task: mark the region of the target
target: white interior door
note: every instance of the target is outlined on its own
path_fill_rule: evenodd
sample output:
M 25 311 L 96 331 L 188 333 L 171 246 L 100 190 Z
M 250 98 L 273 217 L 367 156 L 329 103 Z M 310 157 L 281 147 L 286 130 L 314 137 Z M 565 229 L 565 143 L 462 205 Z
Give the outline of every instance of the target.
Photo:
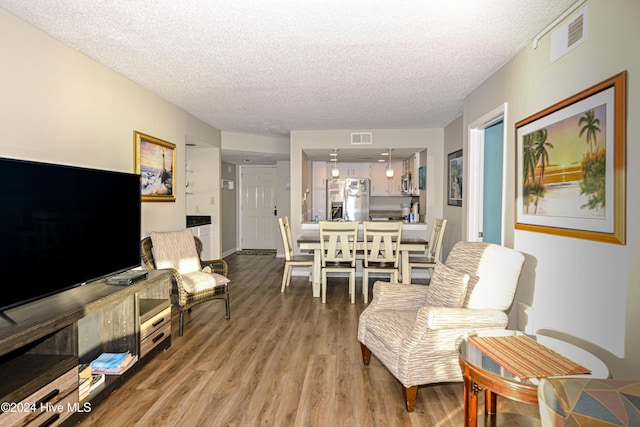
M 248 167 L 244 166 L 241 172 L 241 228 L 242 232 L 241 245 L 242 249 L 276 249 L 276 232 L 280 233 L 277 222 L 276 187 L 276 167 Z

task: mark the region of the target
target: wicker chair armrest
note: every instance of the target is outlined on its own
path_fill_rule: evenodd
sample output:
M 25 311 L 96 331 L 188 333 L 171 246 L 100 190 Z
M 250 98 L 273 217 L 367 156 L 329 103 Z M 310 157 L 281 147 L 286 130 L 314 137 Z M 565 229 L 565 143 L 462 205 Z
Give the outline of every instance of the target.
M 183 306 L 186 304 L 187 297 L 187 293 L 184 287 L 182 277 L 180 273 L 176 269 L 168 268 L 163 270 L 170 272 L 172 276 L 172 286 L 171 290 L 172 300 L 176 296 L 178 305 Z
M 220 274 L 224 276 L 228 277 L 228 263 L 223 259 L 217 259 L 215 260 L 201 260 L 201 267 L 203 268 L 207 267 L 207 266 L 211 268 L 212 272 Z
M 374 283 L 373 292 L 373 298 L 368 308 L 371 310 L 385 309 L 404 310 L 417 310 L 425 304 L 428 287 L 421 285 L 394 283 L 379 281 Z
M 506 314 L 500 310 L 459 308 L 438 307 L 424 306 L 419 310 L 416 322 L 416 328 L 423 330 L 466 329 L 472 330 L 477 329 L 501 329 L 505 328 L 508 322 L 508 318 Z

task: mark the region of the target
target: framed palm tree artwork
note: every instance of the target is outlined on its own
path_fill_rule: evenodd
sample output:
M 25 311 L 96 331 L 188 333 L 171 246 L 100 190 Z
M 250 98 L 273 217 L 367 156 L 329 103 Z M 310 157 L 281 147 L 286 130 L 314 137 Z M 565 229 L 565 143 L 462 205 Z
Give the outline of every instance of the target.
M 516 123 L 516 229 L 621 244 L 626 244 L 626 176 L 625 161 L 626 141 L 626 70 L 550 107 Z

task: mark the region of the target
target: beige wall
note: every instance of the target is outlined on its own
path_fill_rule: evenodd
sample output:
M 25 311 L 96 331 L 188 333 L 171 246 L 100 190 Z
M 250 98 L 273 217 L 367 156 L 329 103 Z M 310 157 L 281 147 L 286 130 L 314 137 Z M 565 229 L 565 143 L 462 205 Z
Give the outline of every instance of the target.
M 604 0 L 591 0 L 586 3 L 588 9 L 588 41 L 555 62 L 550 63 L 550 34 L 543 36 L 536 51 L 529 44 L 512 60 L 465 99 L 463 115 L 464 149 L 468 148 L 468 125 L 503 103 L 508 102 L 508 116 L 505 126 L 513 131 L 507 132 L 507 158 L 515 160 L 515 123 L 547 107 L 624 70 L 628 70 L 627 179 L 627 245 L 618 245 L 523 231 L 514 230 L 514 178 L 509 179 L 506 192 L 507 202 L 505 242 L 513 241 L 515 248 L 527 254 L 527 262 L 515 300 L 532 305 L 533 310 L 526 321 L 534 330 L 552 330 L 591 349 L 605 361 L 615 377 L 640 377 L 640 280 L 640 247 L 638 223 L 634 214 L 640 207 L 640 193 L 634 190 L 640 185 L 637 164 L 640 157 L 640 147 L 636 142 L 640 137 L 640 122 L 632 119 L 640 114 L 640 85 L 635 81 L 640 72 L 640 59 L 635 48 L 640 41 L 640 2 L 633 0 L 618 0 L 612 3 Z M 513 160 L 507 167 L 507 177 L 515 177 L 515 166 Z M 512 326 L 516 322 L 514 309 L 511 314 Z M 466 222 L 466 214 L 463 210 L 462 224 Z
M 0 156 L 128 172 L 134 172 L 134 153 L 133 132 L 136 130 L 175 144 L 177 149 L 177 198 L 175 203 L 142 203 L 142 236 L 153 230 L 171 230 L 185 227 L 186 206 L 185 193 L 185 140 L 201 141 L 219 147 L 219 131 L 205 124 L 189 114 L 93 60 L 65 46 L 0 8 L 0 51 L 3 57 L 0 72 Z
M 222 257 L 226 256 L 235 252 L 237 248 L 237 240 L 236 231 L 238 227 L 237 213 L 238 203 L 237 197 L 239 185 L 237 177 L 237 166 L 230 163 L 222 162 L 221 173 L 221 178 L 234 181 L 234 189 L 221 189 L 221 224 L 223 225 L 221 231 L 222 253 Z
M 444 217 L 447 221 L 442 247 L 442 259 L 445 260 L 454 244 L 459 241 L 463 240 L 462 232 L 463 228 L 462 219 L 462 214 L 464 207 L 452 206 L 448 205 L 447 190 L 448 154 L 456 151 L 462 149 L 463 141 L 463 120 L 460 116 L 444 128 L 444 151 L 442 159 L 443 167 L 443 207 Z

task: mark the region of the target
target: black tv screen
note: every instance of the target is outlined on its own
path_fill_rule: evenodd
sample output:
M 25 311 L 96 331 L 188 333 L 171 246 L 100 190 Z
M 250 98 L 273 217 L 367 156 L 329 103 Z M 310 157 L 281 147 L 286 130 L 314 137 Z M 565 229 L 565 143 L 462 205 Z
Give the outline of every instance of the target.
M 141 204 L 140 175 L 11 159 L 0 158 L 0 276 L 2 291 L 0 298 L 0 311 L 132 268 L 140 265 Z

